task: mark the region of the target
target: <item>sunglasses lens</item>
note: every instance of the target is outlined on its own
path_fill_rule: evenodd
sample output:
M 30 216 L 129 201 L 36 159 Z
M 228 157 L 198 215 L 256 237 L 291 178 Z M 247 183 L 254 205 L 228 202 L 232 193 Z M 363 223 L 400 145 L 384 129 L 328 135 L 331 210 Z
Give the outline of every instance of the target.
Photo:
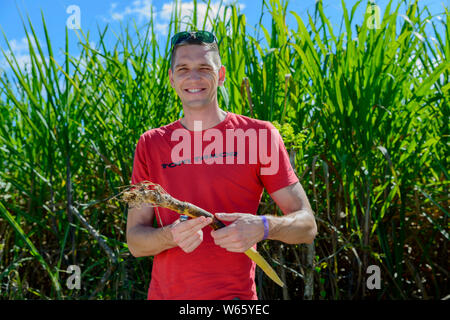
M 172 46 L 176 45 L 176 44 L 181 42 L 187 39 L 191 36 L 189 32 L 179 32 L 172 37 L 171 42 Z
M 207 31 L 199 31 L 196 33 L 197 39 L 198 39 L 203 42 L 210 43 L 214 42 L 215 40 L 215 38 L 213 34 Z
M 174 46 L 179 43 L 192 37 L 193 38 L 197 39 L 200 41 L 207 43 L 212 43 L 216 41 L 215 37 L 211 32 L 205 31 L 192 32 L 192 33 L 188 32 L 184 31 L 186 32 L 181 32 L 176 34 L 172 37 L 171 42 L 172 46 Z

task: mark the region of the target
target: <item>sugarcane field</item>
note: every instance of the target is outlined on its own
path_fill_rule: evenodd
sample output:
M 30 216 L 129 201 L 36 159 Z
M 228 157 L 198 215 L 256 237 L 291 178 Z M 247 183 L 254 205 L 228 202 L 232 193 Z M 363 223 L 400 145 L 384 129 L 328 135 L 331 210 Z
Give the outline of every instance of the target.
M 261 302 L 271 300 L 371 300 L 450 300 L 449 221 L 450 10 L 449 1 L 417 0 L 343 1 L 325 0 L 209 0 L 59 1 L 1 0 L 0 15 L 0 300 L 184 300 L 176 311 L 179 318 L 239 315 L 275 316 L 277 310 Z M 261 305 L 227 305 L 219 309 L 192 303 L 186 300 L 260 300 Z

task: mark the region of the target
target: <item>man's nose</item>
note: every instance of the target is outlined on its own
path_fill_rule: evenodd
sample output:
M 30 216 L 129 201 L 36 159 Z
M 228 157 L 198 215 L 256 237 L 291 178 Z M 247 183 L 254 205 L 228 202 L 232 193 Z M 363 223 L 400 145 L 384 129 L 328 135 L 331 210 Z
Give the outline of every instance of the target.
M 195 70 L 191 70 L 188 75 L 188 77 L 191 79 L 195 79 L 193 80 L 199 79 L 201 78 L 199 72 Z

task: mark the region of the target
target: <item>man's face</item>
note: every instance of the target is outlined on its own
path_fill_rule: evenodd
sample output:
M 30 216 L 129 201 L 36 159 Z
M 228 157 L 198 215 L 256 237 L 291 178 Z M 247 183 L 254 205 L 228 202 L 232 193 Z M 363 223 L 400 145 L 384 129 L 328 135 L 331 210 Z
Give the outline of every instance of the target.
M 185 108 L 204 108 L 217 103 L 217 87 L 223 84 L 225 77 L 225 67 L 216 65 L 214 58 L 215 53 L 200 45 L 185 45 L 177 48 L 174 60 L 173 68 L 169 70 L 169 78 L 172 86 L 175 90 L 180 98 Z

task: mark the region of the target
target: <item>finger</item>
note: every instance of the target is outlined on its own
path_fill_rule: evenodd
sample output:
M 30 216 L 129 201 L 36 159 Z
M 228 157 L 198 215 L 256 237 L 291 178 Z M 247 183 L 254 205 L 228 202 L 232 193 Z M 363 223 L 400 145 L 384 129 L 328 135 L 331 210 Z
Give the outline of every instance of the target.
M 225 227 L 220 229 L 211 231 L 211 235 L 215 242 L 220 241 L 225 238 L 228 237 L 228 232 Z
M 246 249 L 241 241 L 225 241 L 227 242 L 222 242 L 219 244 L 216 243 L 216 244 L 230 252 L 242 252 L 246 251 Z
M 202 228 L 203 228 L 207 225 L 212 222 L 211 218 L 200 217 L 194 219 L 182 222 L 177 225 L 171 230 L 174 241 L 179 245 L 185 240 L 200 232 Z M 198 221 L 192 221 L 196 219 Z
M 236 232 L 236 227 L 235 223 L 233 223 L 223 228 L 215 230 L 211 232 L 212 237 L 216 240 L 224 240 L 230 237 L 234 237 L 234 236 Z
M 211 232 L 211 234 L 216 245 L 218 245 L 224 247 L 224 248 L 228 246 L 233 243 L 237 243 L 242 242 L 242 237 L 238 237 L 240 236 L 232 229 L 223 228 L 223 229 L 218 230 Z
M 200 217 L 199 218 L 191 219 L 184 222 L 183 221 L 183 226 L 180 225 L 180 231 L 186 233 L 194 233 L 198 231 L 199 231 L 212 222 L 212 218 Z
M 181 239 L 178 244 L 185 252 L 189 252 L 193 251 L 196 247 L 198 247 L 203 240 L 203 234 L 202 229 L 198 231 L 193 233 L 194 232 L 184 233 L 181 238 Z
M 193 242 L 197 240 L 198 240 L 202 241 L 203 237 L 203 234 L 201 230 L 193 233 L 191 232 L 181 232 L 174 230 L 172 231 L 173 237 L 173 239 L 178 246 L 183 247 L 183 248 L 188 246 Z
M 198 234 L 193 235 L 188 238 L 184 239 L 179 245 L 185 252 L 191 252 L 197 248 L 201 243 L 203 240 L 203 233 L 201 232 L 196 233 Z
M 190 233 L 195 232 L 202 229 L 203 227 L 212 222 L 211 218 L 200 217 L 198 218 L 190 219 L 186 221 L 180 222 L 180 223 L 176 225 L 175 231 L 178 233 L 182 233 L 186 232 Z
M 199 225 L 203 225 L 203 227 L 208 224 L 212 222 L 212 218 L 201 216 L 196 218 L 195 218 L 184 221 L 184 225 L 183 226 L 187 229 L 197 228 Z
M 181 247 L 181 248 L 185 253 L 189 253 L 194 251 L 201 243 L 201 241 L 197 241 L 195 242 L 194 242 L 188 246 L 186 247 Z
M 237 246 L 239 247 L 231 247 L 223 248 L 230 252 L 239 252 L 241 253 L 246 251 L 248 249 L 245 249 L 241 246 Z
M 234 221 L 242 216 L 242 214 L 238 213 L 216 213 L 215 215 L 219 220 L 226 221 Z

